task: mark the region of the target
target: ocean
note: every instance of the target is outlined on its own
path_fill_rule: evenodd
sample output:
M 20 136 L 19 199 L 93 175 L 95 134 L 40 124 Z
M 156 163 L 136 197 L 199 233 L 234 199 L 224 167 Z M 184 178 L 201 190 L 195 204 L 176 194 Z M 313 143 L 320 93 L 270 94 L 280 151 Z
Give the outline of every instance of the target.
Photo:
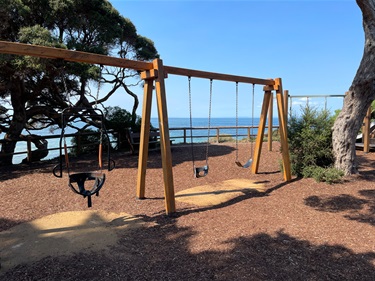
M 233 127 L 231 128 L 224 128 L 219 130 L 219 135 L 229 135 L 235 138 L 237 134 L 238 139 L 246 137 L 248 133 L 248 128 L 239 128 L 237 133 L 235 128 L 236 124 L 236 119 L 234 118 L 211 118 L 210 123 L 210 137 L 216 136 L 217 130 L 212 128 L 219 127 Z M 173 144 L 184 143 L 183 133 L 184 135 L 184 127 L 186 132 L 185 142 L 190 143 L 191 141 L 191 130 L 185 128 L 190 128 L 190 118 L 168 118 L 170 133 L 170 139 L 174 140 Z M 193 143 L 205 142 L 207 141 L 208 133 L 208 118 L 192 118 L 193 136 Z M 254 118 L 253 123 L 251 118 L 238 118 L 238 126 L 255 127 L 259 126 L 259 118 Z M 48 148 L 59 148 L 59 138 L 48 140 Z M 26 156 L 26 154 L 18 154 L 13 157 L 13 164 L 19 164 Z M 44 160 L 52 159 L 59 156 L 59 150 L 52 150 Z M 26 142 L 19 142 L 16 147 L 16 152 L 26 151 Z M 60 129 L 51 134 L 50 130 L 40 131 L 40 135 L 53 135 L 60 136 Z M 151 118 L 151 125 L 155 128 L 159 128 L 158 118 Z M 257 133 L 257 128 L 250 129 L 250 134 L 254 137 Z M 278 118 L 273 118 L 273 126 L 278 126 Z M 31 149 L 35 149 L 34 144 Z M 1 134 L 0 138 L 4 138 Z

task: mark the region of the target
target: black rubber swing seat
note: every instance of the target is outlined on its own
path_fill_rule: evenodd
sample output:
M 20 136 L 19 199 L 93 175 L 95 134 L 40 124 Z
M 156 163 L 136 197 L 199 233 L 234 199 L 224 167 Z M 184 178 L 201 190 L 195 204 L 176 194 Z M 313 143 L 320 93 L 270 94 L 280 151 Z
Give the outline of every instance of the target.
M 194 167 L 194 174 L 195 178 L 205 177 L 208 173 L 209 168 L 208 165 L 204 165 L 206 166 L 198 167 Z
M 96 172 L 81 172 L 83 173 L 78 173 L 70 174 L 69 177 L 69 182 L 68 184 L 71 189 L 76 193 L 83 196 L 84 198 L 88 197 L 88 207 L 92 207 L 91 196 L 94 195 L 99 196 L 99 192 L 103 185 L 104 185 L 105 179 L 105 175 L 104 173 Z M 92 188 L 90 189 L 85 189 L 85 185 L 86 181 L 92 181 L 94 180 L 95 181 Z M 78 188 L 77 188 L 73 185 L 76 183 Z

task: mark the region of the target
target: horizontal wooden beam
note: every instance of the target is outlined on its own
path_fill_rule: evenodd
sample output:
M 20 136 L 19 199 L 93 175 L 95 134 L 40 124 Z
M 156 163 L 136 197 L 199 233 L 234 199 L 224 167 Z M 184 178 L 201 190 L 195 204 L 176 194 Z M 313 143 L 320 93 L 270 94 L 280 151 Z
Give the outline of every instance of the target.
M 53 59 L 62 59 L 68 61 L 80 62 L 84 63 L 105 65 L 132 69 L 140 71 L 150 70 L 153 69 L 153 63 L 126 59 L 97 54 L 78 51 L 43 46 L 20 43 L 3 41 L 0 41 L 0 53 L 18 55 L 25 55 Z M 218 73 L 182 68 L 168 66 L 164 66 L 164 69 L 167 74 L 171 74 L 194 77 L 210 79 L 255 84 L 273 86 L 275 83 L 273 79 L 264 79 Z
M 62 59 L 68 61 L 80 62 L 84 63 L 106 65 L 125 68 L 128 68 L 141 71 L 153 69 L 153 64 L 149 62 L 137 61 L 103 55 L 91 53 L 69 50 L 44 46 L 34 45 L 19 43 L 12 42 L 0 41 L 0 53 L 6 54 L 23 55 L 33 56 L 37 57 L 55 59 Z
M 163 66 L 167 74 L 171 74 L 178 75 L 202 78 L 217 80 L 237 82 L 244 83 L 256 84 L 261 85 L 268 85 L 273 86 L 275 83 L 273 79 L 265 79 L 255 78 L 243 76 L 239 76 L 226 74 L 210 72 L 182 68 L 167 66 Z

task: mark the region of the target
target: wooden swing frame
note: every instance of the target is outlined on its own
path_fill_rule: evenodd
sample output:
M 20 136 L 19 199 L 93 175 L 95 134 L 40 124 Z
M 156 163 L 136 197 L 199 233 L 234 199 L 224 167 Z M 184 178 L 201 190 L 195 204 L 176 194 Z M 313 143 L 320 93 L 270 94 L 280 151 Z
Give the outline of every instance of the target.
M 291 181 L 291 175 L 289 151 L 287 137 L 286 110 L 281 78 L 269 79 L 264 79 L 209 72 L 168 66 L 164 66 L 161 59 L 156 59 L 152 62 L 145 62 L 125 59 L 96 54 L 49 47 L 2 41 L 0 41 L 0 53 L 4 54 L 25 55 L 53 59 L 60 59 L 77 62 L 112 66 L 133 69 L 141 72 L 141 78 L 145 81 L 144 91 L 138 167 L 137 186 L 136 196 L 140 199 L 145 199 L 145 188 L 148 153 L 148 145 L 150 129 L 152 97 L 153 89 L 155 89 L 159 124 L 161 153 L 164 184 L 165 206 L 166 214 L 170 215 L 176 212 L 170 141 L 166 96 L 165 80 L 169 74 L 243 83 L 263 85 L 264 94 L 259 126 L 255 144 L 253 164 L 250 171 L 255 174 L 258 173 L 259 164 L 267 116 L 268 111 L 272 112 L 272 105 L 273 91 L 275 91 L 278 111 L 283 168 L 283 176 L 285 181 Z

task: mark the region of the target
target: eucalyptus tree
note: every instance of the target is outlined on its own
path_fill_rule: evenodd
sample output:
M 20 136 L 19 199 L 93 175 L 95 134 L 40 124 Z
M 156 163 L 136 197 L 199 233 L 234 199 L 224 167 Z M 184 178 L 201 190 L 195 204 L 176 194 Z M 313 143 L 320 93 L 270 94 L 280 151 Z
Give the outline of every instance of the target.
M 82 106 L 88 108 L 105 101 L 116 91 L 122 90 L 134 97 L 133 113 L 138 105 L 138 97 L 130 90 L 127 78 L 135 76 L 139 81 L 138 73 L 129 69 L 122 69 L 110 68 L 100 66 L 23 56 L 0 55 L 0 132 L 5 133 L 0 155 L 0 165 L 8 165 L 12 163 L 12 156 L 8 154 L 14 152 L 16 142 L 22 139 L 22 133 L 25 129 L 29 131 L 52 127 L 61 126 L 59 111 L 70 106 Z M 136 28 L 130 20 L 124 17 L 106 0 L 0 0 L 1 25 L 0 30 L 0 40 L 25 43 L 55 47 L 140 60 L 150 60 L 159 56 L 152 40 L 138 34 Z M 95 94 L 91 90 L 92 82 L 98 82 L 111 84 L 108 91 L 98 101 Z
M 345 95 L 343 107 L 334 124 L 333 129 L 333 150 L 335 158 L 335 167 L 343 171 L 347 175 L 357 173 L 356 152 L 355 147 L 356 137 L 367 111 L 371 104 L 375 99 L 375 9 L 375 0 L 356 0 L 357 3 L 363 14 L 363 25 L 365 37 L 364 51 L 363 56 L 358 69 L 347 94 Z

